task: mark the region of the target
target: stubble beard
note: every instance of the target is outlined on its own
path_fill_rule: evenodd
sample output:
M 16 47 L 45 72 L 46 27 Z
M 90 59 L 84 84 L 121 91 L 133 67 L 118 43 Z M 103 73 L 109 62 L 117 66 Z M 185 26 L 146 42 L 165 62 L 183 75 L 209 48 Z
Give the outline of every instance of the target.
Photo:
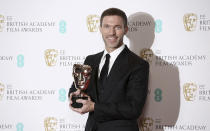
M 114 50 L 121 46 L 123 43 L 123 37 L 115 42 L 116 43 L 112 43 L 112 44 L 106 41 L 106 37 L 105 39 L 103 35 L 102 37 L 105 44 L 105 48 L 108 49 Z

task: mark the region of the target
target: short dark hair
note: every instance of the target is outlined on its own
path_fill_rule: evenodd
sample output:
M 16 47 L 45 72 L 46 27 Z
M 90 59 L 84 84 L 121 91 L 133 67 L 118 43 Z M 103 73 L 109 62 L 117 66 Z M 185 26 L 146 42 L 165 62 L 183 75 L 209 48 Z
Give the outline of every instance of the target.
M 127 26 L 128 21 L 127 23 L 127 17 L 124 11 L 121 10 L 117 8 L 109 8 L 105 10 L 102 14 L 100 18 L 100 26 L 102 26 L 102 22 L 104 17 L 106 16 L 110 16 L 115 15 L 119 16 L 123 19 L 124 27 L 128 27 Z

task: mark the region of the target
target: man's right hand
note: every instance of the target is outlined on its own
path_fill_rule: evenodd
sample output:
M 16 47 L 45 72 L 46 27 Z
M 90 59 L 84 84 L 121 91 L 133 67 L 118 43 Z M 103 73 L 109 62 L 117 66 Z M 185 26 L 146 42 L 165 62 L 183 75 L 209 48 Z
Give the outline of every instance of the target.
M 82 91 L 77 89 L 77 91 L 70 93 L 69 98 L 70 104 L 69 105 L 72 109 L 72 102 L 73 104 L 72 97 L 72 96 L 79 95 L 81 92 Z

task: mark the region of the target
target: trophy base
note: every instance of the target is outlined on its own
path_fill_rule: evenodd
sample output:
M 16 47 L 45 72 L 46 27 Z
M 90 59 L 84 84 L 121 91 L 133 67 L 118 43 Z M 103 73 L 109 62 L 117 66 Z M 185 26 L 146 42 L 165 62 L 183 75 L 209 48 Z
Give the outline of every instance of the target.
M 72 102 L 74 102 L 70 105 L 75 108 L 80 108 L 84 105 L 81 103 L 77 103 L 76 100 L 79 99 L 88 100 L 88 97 L 84 96 L 83 97 L 81 96 L 72 96 Z

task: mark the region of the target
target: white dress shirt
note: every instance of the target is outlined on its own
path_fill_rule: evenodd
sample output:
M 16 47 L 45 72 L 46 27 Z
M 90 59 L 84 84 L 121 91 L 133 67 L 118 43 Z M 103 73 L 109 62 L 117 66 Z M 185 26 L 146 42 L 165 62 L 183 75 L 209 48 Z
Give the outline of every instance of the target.
M 110 56 L 109 65 L 108 76 L 109 74 L 109 73 L 115 61 L 118 56 L 122 51 L 125 47 L 124 43 L 123 45 L 122 45 L 118 48 L 110 53 L 108 53 L 106 49 L 105 49 L 102 57 L 99 65 L 98 78 L 100 75 L 100 71 L 101 73 L 102 68 L 105 63 L 106 58 L 106 54 L 109 54 Z

